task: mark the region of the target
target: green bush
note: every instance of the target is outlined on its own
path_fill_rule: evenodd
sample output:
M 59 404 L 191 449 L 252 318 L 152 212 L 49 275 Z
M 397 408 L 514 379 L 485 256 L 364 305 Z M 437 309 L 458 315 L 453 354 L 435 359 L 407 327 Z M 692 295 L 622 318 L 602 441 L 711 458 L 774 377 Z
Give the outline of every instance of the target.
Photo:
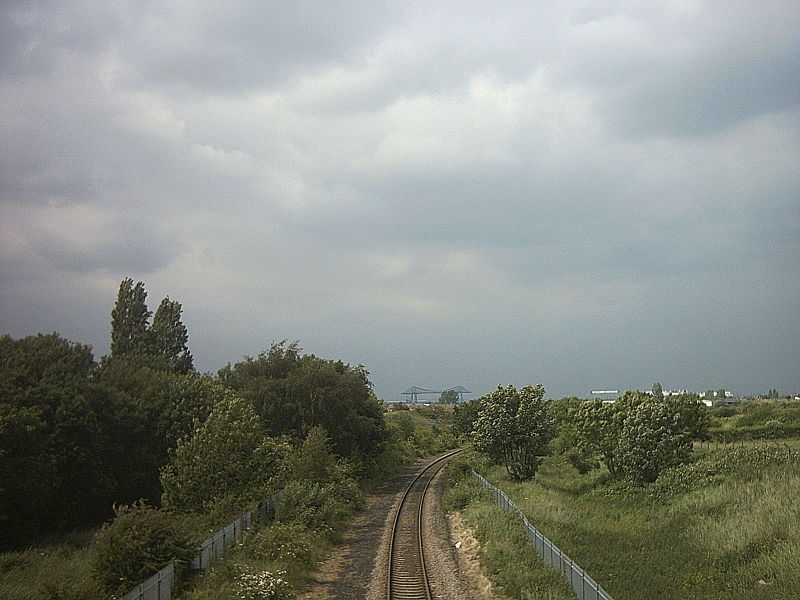
M 344 462 L 333 453 L 329 438 L 323 427 L 316 426 L 312 428 L 301 445 L 292 452 L 288 460 L 290 479 L 298 480 L 302 479 L 319 483 L 326 483 L 340 480 L 347 477 L 347 469 Z
M 389 416 L 389 421 L 396 429 L 399 435 L 404 439 L 408 439 L 413 436 L 415 429 L 414 419 L 408 410 L 406 412 L 400 413 L 394 413 Z
M 450 486 L 444 498 L 444 508 L 449 512 L 464 510 L 471 502 L 480 497 L 485 497 L 487 493 L 476 481 L 470 478 L 450 479 Z
M 300 522 L 277 522 L 266 527 L 255 535 L 248 544 L 248 554 L 255 558 L 283 563 L 295 561 L 305 564 L 313 564 L 317 557 L 316 546 L 316 535 L 305 528 Z
M 449 512 L 463 510 L 470 502 L 479 497 L 486 496 L 487 492 L 474 480 L 472 473 L 474 469 L 479 472 L 487 470 L 489 462 L 485 455 L 467 450 L 455 456 L 449 460 L 445 468 L 448 484 L 448 489 L 443 500 L 445 509 Z
M 736 407 L 727 405 L 721 405 L 709 409 L 709 414 L 722 419 L 732 417 L 740 413 Z
M 716 485 L 733 475 L 738 479 L 750 479 L 762 476 L 770 469 L 787 465 L 792 459 L 792 455 L 783 447 L 763 443 L 761 445 L 737 446 L 720 449 L 701 456 L 690 463 L 668 469 L 662 472 L 649 491 L 654 497 L 663 497 L 683 493 Z
M 405 412 L 393 412 L 388 415 L 386 420 L 388 436 L 387 453 L 399 458 L 399 463 L 441 452 L 447 449 L 455 447 L 456 443 L 450 427 L 444 422 L 445 414 L 448 409 L 436 405 L 436 407 L 418 407 Z
M 99 530 L 95 538 L 96 554 L 93 566 L 94 573 L 105 589 L 112 593 L 124 592 L 148 578 L 171 561 L 176 561 L 179 566 L 191 562 L 196 550 L 197 540 L 193 534 L 195 523 L 189 522 L 185 516 L 150 507 L 143 500 L 129 506 L 125 505 L 115 507 L 116 518 Z
M 169 463 L 161 470 L 162 500 L 164 506 L 178 510 L 204 513 L 226 496 L 238 498 L 240 510 L 249 503 L 267 497 L 277 489 L 284 479 L 284 465 L 290 449 L 287 444 L 267 436 L 260 419 L 251 405 L 231 392 L 226 392 L 205 422 L 197 428 L 192 436 L 182 439 L 171 454 Z
M 361 504 L 362 498 L 360 487 L 352 475 L 350 464 L 333 453 L 327 435 L 322 427 L 313 427 L 300 446 L 294 450 L 288 462 L 291 480 L 284 490 L 276 512 L 277 521 L 288 522 L 297 521 L 316 531 L 331 531 L 336 523 L 348 515 Z
M 646 401 L 631 409 L 622 426 L 619 436 L 616 453 L 620 472 L 626 477 L 637 483 L 654 482 L 662 470 L 683 463 L 691 454 L 691 438 L 687 428 L 681 424 L 680 413 L 663 402 L 655 401 Z
M 785 439 L 800 438 L 800 423 L 783 423 L 773 420 L 766 424 L 742 427 L 737 427 L 736 429 L 718 428 L 709 429 L 707 438 L 711 441 L 727 443 L 755 440 Z
M 599 468 L 600 464 L 596 457 L 583 448 L 577 447 L 572 447 L 563 452 L 563 455 L 567 462 L 574 467 L 579 474 L 586 474 L 595 469 Z
M 377 481 L 394 473 L 404 465 L 413 460 L 416 456 L 415 450 L 413 444 L 403 437 L 395 423 L 387 418 L 387 442 L 381 454 L 376 458 L 372 475 L 373 479 Z
M 333 532 L 334 526 L 349 515 L 358 503 L 360 492 L 356 483 L 352 481 L 348 482 L 321 484 L 305 480 L 291 481 L 285 488 L 276 511 L 276 520 L 280 522 L 297 522 L 314 531 L 329 533 Z
M 500 386 L 493 392 L 481 398 L 481 406 L 473 434 L 473 438 L 476 449 L 486 454 L 495 462 L 504 466 L 511 477 L 518 480 L 533 479 L 544 457 L 551 453 L 550 442 L 556 434 L 554 419 L 543 400 L 545 391 L 541 385 L 524 387 L 518 391 L 512 384 L 504 388 Z
M 792 401 L 760 401 L 742 406 L 742 413 L 737 422 L 737 426 L 748 426 L 763 425 L 772 420 L 787 424 L 800 424 L 800 402 Z

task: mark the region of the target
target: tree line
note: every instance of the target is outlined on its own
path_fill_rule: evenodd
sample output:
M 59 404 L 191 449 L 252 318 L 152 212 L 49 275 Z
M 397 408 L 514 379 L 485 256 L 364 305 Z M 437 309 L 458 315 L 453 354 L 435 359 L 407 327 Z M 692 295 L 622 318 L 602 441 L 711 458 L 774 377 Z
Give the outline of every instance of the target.
M 290 453 L 316 430 L 336 456 L 347 460 L 355 474 L 368 474 L 375 469 L 388 438 L 380 401 L 373 395 L 366 368 L 302 353 L 298 343 L 276 342 L 260 354 L 223 367 L 214 375 L 195 371 L 180 303 L 164 297 L 154 314 L 147 307 L 144 283 L 122 280 L 111 316 L 111 352 L 96 362 L 90 346 L 62 338 L 58 333 L 33 335 L 18 339 L 0 335 L 0 546 L 22 546 L 37 535 L 101 522 L 113 516 L 113 506 L 143 501 L 180 510 L 210 511 L 220 504 L 239 505 L 279 485 Z
M 598 399 L 586 400 L 573 397 L 550 401 L 544 399 L 545 389 L 538 385 L 517 389 L 513 386 L 502 387 L 483 397 L 455 407 L 454 426 L 456 433 L 471 438 L 476 449 L 498 464 L 504 465 L 511 478 L 530 479 L 534 477 L 544 457 L 554 452 L 561 454 L 582 474 L 604 465 L 611 477 L 628 480 L 640 484 L 654 481 L 663 470 L 687 461 L 691 454 L 693 441 L 703 439 L 707 434 L 710 421 L 708 412 L 698 396 L 694 394 L 663 396 L 658 385 L 654 386 L 653 392 L 627 391 L 611 404 Z

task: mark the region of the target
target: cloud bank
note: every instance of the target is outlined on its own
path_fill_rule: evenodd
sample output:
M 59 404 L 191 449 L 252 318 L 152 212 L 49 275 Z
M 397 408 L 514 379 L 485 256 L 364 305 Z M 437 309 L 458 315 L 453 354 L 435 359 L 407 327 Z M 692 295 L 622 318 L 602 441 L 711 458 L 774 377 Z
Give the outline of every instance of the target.
M 501 384 L 542 383 L 551 395 L 586 394 L 590 389 L 648 387 L 657 380 L 667 388 L 728 388 L 741 393 L 800 390 L 798 311 L 800 292 L 800 16 L 792 2 L 473 2 L 195 3 L 6 2 L 0 11 L 0 331 L 19 336 L 55 330 L 107 353 L 110 313 L 120 279 L 129 276 L 145 281 L 153 306 L 165 294 L 182 302 L 197 366 L 209 371 L 259 352 L 276 339 L 298 339 L 307 351 L 366 365 L 380 396 L 391 400 L 412 383 L 433 388 L 462 384 L 480 395 Z

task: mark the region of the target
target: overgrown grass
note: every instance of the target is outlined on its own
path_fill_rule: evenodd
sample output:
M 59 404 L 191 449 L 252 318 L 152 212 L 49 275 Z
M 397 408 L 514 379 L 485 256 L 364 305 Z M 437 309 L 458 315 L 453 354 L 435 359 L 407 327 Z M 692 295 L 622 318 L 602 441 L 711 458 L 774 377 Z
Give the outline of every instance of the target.
M 600 470 L 583 476 L 558 457 L 547 458 L 534 482 L 511 482 L 501 468 L 485 468 L 485 476 L 508 493 L 533 524 L 584 568 L 616 599 L 645 600 L 729 600 L 788 600 L 796 598 L 800 583 L 800 466 L 796 452 L 789 461 L 784 448 L 762 444 L 706 451 L 693 463 L 665 472 L 655 484 L 640 489 L 611 480 Z M 503 535 L 477 519 L 486 520 L 484 500 L 467 506 L 465 517 L 476 529 L 483 544 L 491 545 Z M 525 598 L 524 593 L 509 593 L 512 597 Z M 506 570 L 513 572 L 517 566 L 512 563 Z
M 177 598 L 181 600 L 227 600 L 237 597 L 237 582 L 242 571 L 261 572 L 266 571 L 287 580 L 293 589 L 298 590 L 308 586 L 312 581 L 313 569 L 333 546 L 329 532 L 310 530 L 302 524 L 275 522 L 249 534 L 242 544 L 226 554 L 224 559 L 214 564 L 209 570 L 197 575 Z
M 51 538 L 22 551 L 15 551 L 0 553 L 0 597 L 4 600 L 105 600 L 105 596 L 92 575 L 92 549 L 90 543 L 95 529 L 74 532 Z
M 467 523 L 473 527 L 476 536 L 481 542 L 481 561 L 493 582 L 505 594 L 511 597 L 527 600 L 574 600 L 574 594 L 566 581 L 561 575 L 545 565 L 525 534 L 518 518 L 498 508 L 488 493 L 468 477 L 454 483 L 444 498 L 446 510 L 462 510 Z

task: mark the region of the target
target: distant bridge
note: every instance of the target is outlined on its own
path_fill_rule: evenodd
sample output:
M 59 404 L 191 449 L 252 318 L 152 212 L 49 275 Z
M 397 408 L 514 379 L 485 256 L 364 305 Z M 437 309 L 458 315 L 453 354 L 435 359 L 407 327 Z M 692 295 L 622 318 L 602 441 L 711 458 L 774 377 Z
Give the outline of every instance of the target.
M 469 394 L 473 393 L 462 386 L 456 386 L 444 389 L 445 390 L 432 390 L 416 386 L 412 386 L 400 394 L 403 395 L 410 396 L 410 402 L 417 403 L 419 395 L 432 394 L 436 394 L 440 395 L 447 391 L 453 391 L 457 393 L 459 397 L 459 402 L 463 402 L 463 394 Z

